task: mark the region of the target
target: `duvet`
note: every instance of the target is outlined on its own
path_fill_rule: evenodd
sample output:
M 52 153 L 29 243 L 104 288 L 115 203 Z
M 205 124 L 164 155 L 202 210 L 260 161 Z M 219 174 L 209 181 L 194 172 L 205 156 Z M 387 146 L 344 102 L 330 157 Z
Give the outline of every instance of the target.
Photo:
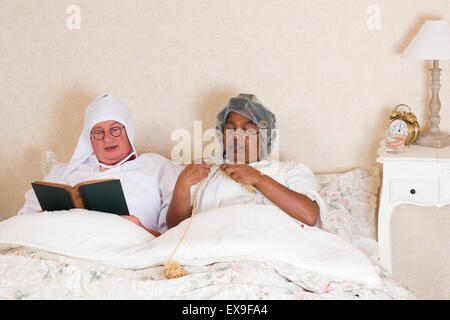
M 0 299 L 415 299 L 408 289 L 397 283 L 377 264 L 373 263 L 356 247 L 335 235 L 300 223 L 273 206 L 246 204 L 226 207 L 203 212 L 194 216 L 186 236 L 172 259 L 183 265 L 188 274 L 180 278 L 168 280 L 163 275 L 163 266 L 173 251 L 185 230 L 188 219 L 156 238 L 130 222 L 115 215 L 78 209 L 12 217 L 0 223 Z

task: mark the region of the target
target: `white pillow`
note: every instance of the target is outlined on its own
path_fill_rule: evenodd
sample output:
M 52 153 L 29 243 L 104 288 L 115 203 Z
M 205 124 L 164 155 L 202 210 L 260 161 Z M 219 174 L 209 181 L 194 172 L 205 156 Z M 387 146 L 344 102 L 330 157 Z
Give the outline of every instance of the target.
M 366 256 L 354 246 L 337 236 L 318 229 L 301 224 L 276 207 L 253 204 L 246 204 L 219 208 L 194 215 L 190 228 L 173 259 L 184 265 L 205 265 L 221 261 L 253 260 L 264 261 L 280 261 L 308 271 L 317 272 L 335 281 L 351 281 L 378 287 L 379 281 L 375 269 Z M 0 223 L 0 245 L 25 245 L 43 249 L 61 254 L 94 260 L 118 267 L 138 269 L 165 264 L 185 230 L 188 219 L 156 238 L 152 236 L 132 223 L 115 215 L 98 213 L 84 213 L 78 209 L 65 212 L 17 216 Z
M 174 260 L 186 265 L 195 264 L 205 265 L 218 261 L 251 260 L 274 260 L 286 263 L 308 271 L 317 272 L 331 280 L 340 281 L 349 281 L 366 284 L 374 287 L 379 285 L 379 279 L 373 266 L 366 255 L 351 244 L 339 237 L 315 227 L 310 227 L 300 223 L 276 207 L 270 205 L 242 204 L 210 210 L 200 213 L 194 217 L 187 235 L 174 256 Z M 179 225 L 151 242 L 152 251 L 152 261 L 164 263 L 159 257 L 167 257 L 164 248 L 174 248 L 178 240 L 182 235 L 189 220 L 185 220 Z
M 0 223 L 0 244 L 7 244 L 15 246 L 27 246 L 46 250 L 60 254 L 96 260 L 101 260 L 104 255 L 109 256 L 127 249 L 150 241 L 155 237 L 142 228 L 118 215 L 81 209 L 62 210 L 37 214 L 30 214 L 14 216 Z
M 343 173 L 321 174 L 317 174 L 316 178 L 318 186 L 318 192 L 326 204 L 328 209 L 325 215 L 321 215 L 322 225 L 322 229 L 328 232 L 335 234 L 356 246 L 367 255 L 376 261 L 378 256 L 376 237 L 377 201 L 378 190 L 381 183 L 379 168 L 375 167 L 360 167 Z

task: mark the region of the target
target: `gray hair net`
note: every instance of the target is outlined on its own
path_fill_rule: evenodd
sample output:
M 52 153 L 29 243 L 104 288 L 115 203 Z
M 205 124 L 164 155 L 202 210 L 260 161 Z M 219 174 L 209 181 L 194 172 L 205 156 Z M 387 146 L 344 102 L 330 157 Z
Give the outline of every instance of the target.
M 225 127 L 225 123 L 230 112 L 236 112 L 246 117 L 258 126 L 260 133 L 260 137 L 263 141 L 263 147 L 260 154 L 260 158 L 264 159 L 271 154 L 272 149 L 272 145 L 275 141 L 276 137 L 276 116 L 269 110 L 252 94 L 239 94 L 239 96 L 231 98 L 226 106 L 221 110 L 217 116 L 217 123 L 216 128 L 218 137 L 222 135 Z M 223 149 L 223 144 L 222 139 L 218 139 L 221 146 Z

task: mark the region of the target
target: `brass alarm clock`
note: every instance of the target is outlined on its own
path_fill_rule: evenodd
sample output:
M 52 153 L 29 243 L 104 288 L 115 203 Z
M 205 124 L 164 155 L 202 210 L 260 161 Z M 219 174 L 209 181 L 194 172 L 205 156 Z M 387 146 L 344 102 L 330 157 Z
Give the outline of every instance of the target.
M 409 106 L 404 104 L 400 104 L 395 107 L 390 116 L 390 120 L 389 124 L 388 129 L 391 133 L 397 133 L 402 134 L 405 138 L 405 145 L 411 144 L 415 142 L 419 136 L 420 132 L 420 127 L 416 117 Z M 399 111 L 396 109 L 400 107 L 404 107 L 408 108 L 409 112 L 403 111 Z

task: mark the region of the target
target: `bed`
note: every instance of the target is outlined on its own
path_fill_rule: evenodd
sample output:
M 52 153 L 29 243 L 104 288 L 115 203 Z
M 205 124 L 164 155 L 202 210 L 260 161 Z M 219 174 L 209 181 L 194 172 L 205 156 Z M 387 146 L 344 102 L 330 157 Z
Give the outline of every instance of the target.
M 157 238 L 130 222 L 115 215 L 97 212 L 86 212 L 82 209 L 12 217 L 0 223 L 0 299 L 215 299 L 226 300 L 253 299 L 313 300 L 322 299 L 416 299 L 415 295 L 406 287 L 396 281 L 380 266 L 376 238 L 376 202 L 380 181 L 378 167 L 361 167 L 341 173 L 316 174 L 319 192 L 327 204 L 328 212 L 322 217 L 322 229 L 309 227 L 294 220 L 273 206 L 253 205 L 240 205 L 203 212 L 193 217 L 190 228 L 173 259 L 183 265 L 188 275 L 173 279 L 165 279 L 163 267 L 184 232 L 188 219 Z M 43 176 L 57 160 L 50 151 L 43 154 Z

